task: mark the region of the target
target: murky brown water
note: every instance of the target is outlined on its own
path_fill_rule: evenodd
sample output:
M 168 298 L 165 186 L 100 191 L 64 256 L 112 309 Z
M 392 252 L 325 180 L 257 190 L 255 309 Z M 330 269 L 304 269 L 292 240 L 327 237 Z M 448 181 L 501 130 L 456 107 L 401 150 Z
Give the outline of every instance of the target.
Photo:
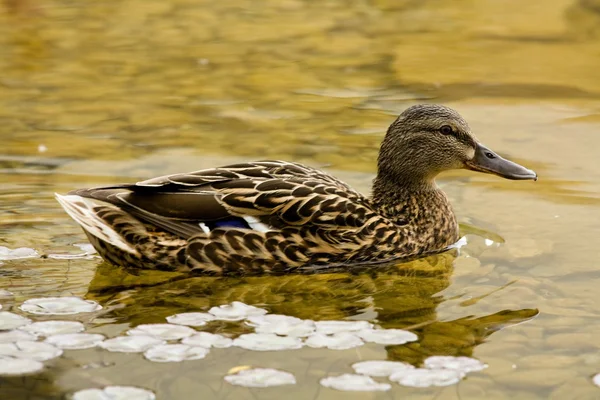
M 402 346 L 369 345 L 346 351 L 314 349 L 262 353 L 230 348 L 211 353 L 206 359 L 174 364 L 151 363 L 138 356 L 93 350 L 69 351 L 36 376 L 0 379 L 0 399 L 57 399 L 78 389 L 114 384 L 135 385 L 151 389 L 162 399 L 221 398 L 299 398 L 594 399 L 600 396 L 590 377 L 600 371 L 600 312 L 597 299 L 600 225 L 600 170 L 597 151 L 600 141 L 600 5 L 597 0 L 555 0 L 542 2 L 422 1 L 275 1 L 131 0 L 92 2 L 29 0 L 11 10 L 5 5 L 0 14 L 0 246 L 34 248 L 45 255 L 78 251 L 71 244 L 85 242 L 85 236 L 54 200 L 52 195 L 80 187 L 128 181 L 249 159 L 282 158 L 329 169 L 362 191 L 369 192 L 379 142 L 387 126 L 406 106 L 423 101 L 441 102 L 460 110 L 484 144 L 538 171 L 539 182 L 514 182 L 468 172 L 449 173 L 440 181 L 451 198 L 470 241 L 458 258 L 445 254 L 376 273 L 240 278 L 198 278 L 167 281 L 172 276 L 154 272 L 135 277 L 99 261 L 42 259 L 6 261 L 0 267 L 0 288 L 12 291 L 16 298 L 1 303 L 9 311 L 30 297 L 76 295 L 98 300 L 108 311 L 94 318 L 78 317 L 92 331 L 114 336 L 139 323 L 160 322 L 175 312 L 194 311 L 238 300 L 278 313 L 313 319 L 368 319 L 388 328 L 412 328 L 420 342 Z M 395 385 L 388 394 L 347 394 L 318 386 L 320 378 L 350 371 L 349 365 L 358 360 L 391 359 L 419 364 L 428 355 L 469 355 L 489 364 L 489 368 L 447 388 L 413 389 Z M 256 390 L 234 387 L 222 381 L 228 370 L 244 364 L 292 371 L 298 380 L 297 386 Z M 239 325 L 211 325 L 212 330 L 233 334 L 241 331 Z M 506 242 L 486 245 L 485 237 L 497 240 L 499 234 Z

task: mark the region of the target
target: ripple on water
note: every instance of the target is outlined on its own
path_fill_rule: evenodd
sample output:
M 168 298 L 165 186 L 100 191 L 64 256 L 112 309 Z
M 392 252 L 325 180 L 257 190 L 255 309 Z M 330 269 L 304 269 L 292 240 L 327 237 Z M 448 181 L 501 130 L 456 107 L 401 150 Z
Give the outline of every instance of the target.
M 344 375 L 324 378 L 319 381 L 322 386 L 342 391 L 387 391 L 391 389 L 391 385 L 387 383 L 379 383 L 369 376 L 350 374 L 342 374 Z
M 156 398 L 155 394 L 151 391 L 137 387 L 123 386 L 108 386 L 101 389 L 86 389 L 75 392 L 72 396 L 72 400 L 155 400 Z
M 267 368 L 254 368 L 238 371 L 237 373 L 225 376 L 224 380 L 233 385 L 248 387 L 260 388 L 296 384 L 296 380 L 293 374 L 283 371 Z
M 103 308 L 97 302 L 90 300 L 85 300 L 78 297 L 68 296 L 66 297 L 55 297 L 35 298 L 26 300 L 19 308 L 23 311 L 33 314 L 44 315 L 68 315 L 98 311 Z

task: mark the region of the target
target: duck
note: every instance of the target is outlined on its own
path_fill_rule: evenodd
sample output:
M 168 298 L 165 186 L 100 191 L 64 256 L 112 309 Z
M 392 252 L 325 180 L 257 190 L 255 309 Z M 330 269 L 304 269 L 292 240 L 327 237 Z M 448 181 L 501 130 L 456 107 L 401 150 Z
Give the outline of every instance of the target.
M 157 177 L 139 182 L 73 190 L 65 195 L 56 194 L 56 198 L 69 216 L 82 227 L 90 242 L 104 260 L 117 266 L 130 269 L 150 269 L 212 275 L 283 274 L 312 269 L 347 268 L 358 265 L 385 263 L 401 259 L 415 258 L 445 250 L 459 239 L 458 223 L 448 198 L 434 181 L 441 172 L 457 169 L 466 169 L 514 180 L 537 180 L 536 172 L 500 156 L 477 140 L 465 119 L 454 109 L 438 104 L 418 104 L 405 109 L 388 128 L 380 147 L 371 196 L 364 195 L 328 173 L 299 163 L 274 160 L 255 161 Z

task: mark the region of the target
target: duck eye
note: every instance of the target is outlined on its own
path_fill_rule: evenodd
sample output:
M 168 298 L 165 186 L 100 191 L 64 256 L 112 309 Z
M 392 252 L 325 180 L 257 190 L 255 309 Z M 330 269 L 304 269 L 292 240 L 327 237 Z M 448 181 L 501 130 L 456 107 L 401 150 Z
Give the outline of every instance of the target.
M 442 134 L 447 135 L 454 133 L 452 127 L 448 125 L 443 125 L 439 130 Z

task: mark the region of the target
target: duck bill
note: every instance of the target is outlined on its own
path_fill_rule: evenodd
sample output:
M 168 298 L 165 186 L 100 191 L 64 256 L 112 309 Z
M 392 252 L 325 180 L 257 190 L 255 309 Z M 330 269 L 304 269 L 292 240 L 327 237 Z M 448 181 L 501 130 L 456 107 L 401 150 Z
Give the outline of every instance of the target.
M 537 180 L 537 176 L 535 172 L 507 159 L 501 157 L 480 143 L 478 142 L 473 159 L 466 162 L 465 163 L 466 168 L 471 170 L 498 175 L 504 178 L 515 180 Z

